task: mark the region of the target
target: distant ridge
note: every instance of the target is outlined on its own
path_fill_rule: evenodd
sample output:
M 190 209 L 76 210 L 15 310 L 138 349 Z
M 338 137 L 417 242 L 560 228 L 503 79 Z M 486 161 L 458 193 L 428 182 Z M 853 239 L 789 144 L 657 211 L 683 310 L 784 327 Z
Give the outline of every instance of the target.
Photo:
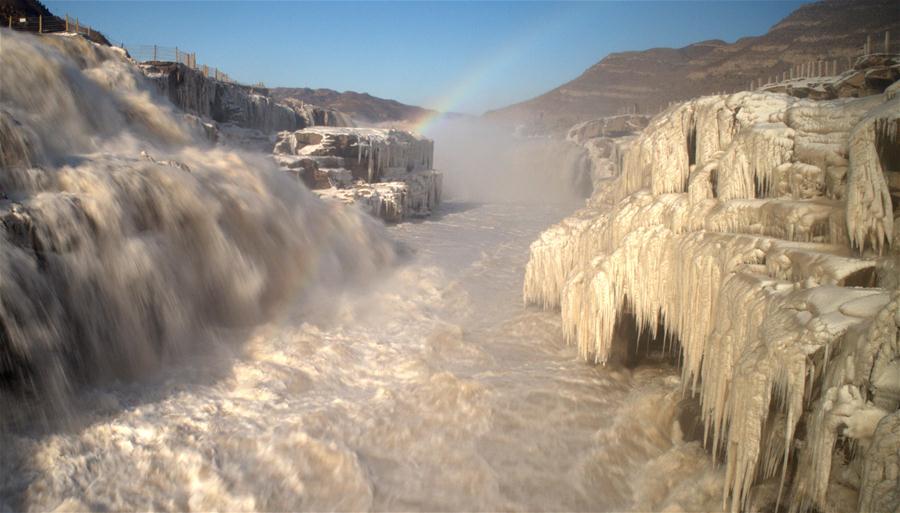
M 848 58 L 859 55 L 867 35 L 879 35 L 890 29 L 894 40 L 900 39 L 900 3 L 896 0 L 826 0 L 802 6 L 775 25 L 764 35 L 739 39 L 734 43 L 712 40 L 695 43 L 679 49 L 659 48 L 610 54 L 588 69 L 579 77 L 535 98 L 486 113 L 486 117 L 500 121 L 541 125 L 548 130 L 565 130 L 577 122 L 632 111 L 654 114 L 671 101 L 683 100 L 700 95 L 748 88 L 749 81 L 781 74 L 792 66 L 820 58 L 841 59 L 844 66 Z M 883 41 L 875 38 L 872 44 L 881 45 Z
M 406 105 L 395 100 L 379 98 L 366 93 L 360 93 L 352 91 L 339 92 L 331 89 L 291 88 L 270 88 L 270 94 L 278 101 L 291 98 L 315 105 L 340 111 L 348 114 L 355 120 L 375 124 L 395 122 L 412 122 L 437 112 L 417 106 Z

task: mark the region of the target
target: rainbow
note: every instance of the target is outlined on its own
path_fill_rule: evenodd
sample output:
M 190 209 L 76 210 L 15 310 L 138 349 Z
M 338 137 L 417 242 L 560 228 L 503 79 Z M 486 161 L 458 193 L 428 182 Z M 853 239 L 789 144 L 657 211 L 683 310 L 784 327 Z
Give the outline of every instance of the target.
M 420 135 L 427 135 L 447 113 L 457 112 L 460 104 L 478 90 L 490 78 L 503 70 L 504 66 L 510 64 L 523 55 L 544 36 L 563 27 L 566 16 L 572 13 L 571 9 L 560 9 L 555 16 L 548 17 L 546 23 L 539 24 L 515 38 L 511 38 L 507 43 L 498 47 L 495 51 L 484 56 L 465 73 L 464 77 L 460 80 L 431 107 L 432 113 L 421 118 L 409 129 Z

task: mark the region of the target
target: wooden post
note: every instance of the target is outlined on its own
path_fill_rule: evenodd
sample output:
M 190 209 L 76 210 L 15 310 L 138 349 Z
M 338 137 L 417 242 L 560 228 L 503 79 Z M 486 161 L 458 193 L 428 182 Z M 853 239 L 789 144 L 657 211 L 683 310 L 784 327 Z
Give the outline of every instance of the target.
M 42 15 L 39 15 L 38 18 L 38 33 L 42 33 Z
M 838 74 L 837 69 L 838 63 L 837 59 L 834 59 L 832 63 L 832 74 L 835 76 L 839 75 Z
M 872 49 L 871 42 L 871 35 L 867 35 L 865 50 L 865 55 L 869 55 L 871 52 L 871 47 Z
M 179 52 L 178 47 L 175 47 L 175 61 L 176 63 L 180 62 L 179 57 Z
M 884 53 L 887 53 L 886 54 L 890 53 L 890 31 L 885 31 L 884 40 Z
M 69 17 L 67 13 L 65 16 L 65 30 L 68 34 L 69 30 Z
M 157 61 L 157 45 L 154 45 L 153 48 L 153 61 Z
M 12 29 L 12 16 L 8 16 L 8 28 Z
M 76 33 L 80 33 L 80 30 L 79 21 L 77 17 L 75 19 L 75 31 Z
M 89 27 L 88 25 L 87 30 L 88 37 L 92 37 L 92 30 L 90 26 Z

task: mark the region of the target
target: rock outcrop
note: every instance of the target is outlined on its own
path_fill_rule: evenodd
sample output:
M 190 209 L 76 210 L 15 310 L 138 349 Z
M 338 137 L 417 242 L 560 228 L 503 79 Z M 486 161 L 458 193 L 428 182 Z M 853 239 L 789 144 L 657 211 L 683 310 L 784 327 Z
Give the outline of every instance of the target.
M 301 130 L 280 132 L 274 149 L 275 159 L 282 168 L 294 174 L 322 197 L 336 199 L 346 203 L 358 204 L 371 213 L 387 221 L 396 222 L 409 217 L 428 215 L 440 200 L 442 174 L 432 169 L 434 141 L 404 131 L 387 129 L 314 127 Z
M 334 90 L 321 88 L 317 89 L 305 88 L 272 88 L 271 92 L 272 96 L 281 102 L 293 100 L 316 105 L 347 113 L 355 119 L 373 124 L 397 122 L 401 123 L 414 122 L 427 116 L 435 115 L 436 111 L 401 103 L 395 100 L 379 98 L 366 93 L 361 93 L 350 91 L 339 92 Z
M 805 78 L 794 78 L 792 71 L 786 79 L 760 86 L 759 90 L 783 93 L 800 98 L 823 100 L 852 97 L 862 97 L 880 93 L 900 78 L 900 54 L 882 54 L 869 55 L 858 59 L 850 69 L 839 74 Z
M 876 96 L 819 101 L 763 91 L 707 96 L 676 105 L 657 115 L 640 134 L 618 133 L 585 140 L 595 162 L 595 191 L 586 208 L 547 231 L 532 246 L 523 289 L 526 303 L 561 309 L 565 337 L 577 344 L 584 358 L 605 363 L 627 322 L 680 352 L 685 390 L 699 397 L 707 447 L 726 461 L 724 499 L 732 511 L 774 509 L 779 501 L 797 511 L 895 511 L 900 505 L 898 410 L 900 403 L 900 194 L 900 100 L 896 84 Z M 576 141 L 598 132 L 582 126 L 571 133 Z
M 258 130 L 266 134 L 283 130 L 295 130 L 316 125 L 342 126 L 353 124 L 348 116 L 335 110 L 322 108 L 300 102 L 280 103 L 270 96 L 267 89 L 219 81 L 206 76 L 200 71 L 180 63 L 162 62 L 148 62 L 140 65 L 146 76 L 155 83 L 160 93 L 167 97 L 178 107 L 186 112 L 224 124 L 232 124 L 241 128 Z

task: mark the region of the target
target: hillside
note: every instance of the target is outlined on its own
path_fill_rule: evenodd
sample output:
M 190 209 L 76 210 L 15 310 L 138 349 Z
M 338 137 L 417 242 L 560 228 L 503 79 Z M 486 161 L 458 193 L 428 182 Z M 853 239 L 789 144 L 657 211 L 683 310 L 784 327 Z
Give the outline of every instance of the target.
M 872 43 L 880 50 L 884 30 L 891 30 L 895 40 L 900 36 L 900 11 L 895 0 L 827 0 L 800 7 L 761 36 L 743 38 L 733 43 L 716 40 L 703 41 L 679 49 L 663 48 L 610 54 L 575 79 L 533 99 L 487 113 L 486 117 L 509 122 L 536 124 L 551 129 L 563 130 L 580 121 L 622 113 L 627 110 L 654 114 L 670 102 L 722 91 L 732 92 L 746 88 L 751 80 L 778 75 L 796 65 L 819 59 L 838 60 L 839 66 L 847 67 L 847 60 L 860 54 L 867 35 L 877 34 Z
M 60 17 L 55 15 L 38 0 L 0 0 L 0 18 L 5 26 L 10 17 L 14 20 L 13 29 L 19 30 L 37 32 L 37 18 L 42 16 L 43 32 L 61 32 L 65 26 L 65 21 Z M 111 46 L 110 41 L 102 33 L 92 30 L 84 36 L 96 43 Z M 24 24 L 19 22 L 19 17 L 28 19 Z
M 375 97 L 366 93 L 361 93 L 350 91 L 340 92 L 329 89 L 291 88 L 270 88 L 270 94 L 279 101 L 289 98 L 347 113 L 354 119 L 372 123 L 379 123 L 395 121 L 412 121 L 435 112 L 421 107 L 408 105 L 392 100 Z

